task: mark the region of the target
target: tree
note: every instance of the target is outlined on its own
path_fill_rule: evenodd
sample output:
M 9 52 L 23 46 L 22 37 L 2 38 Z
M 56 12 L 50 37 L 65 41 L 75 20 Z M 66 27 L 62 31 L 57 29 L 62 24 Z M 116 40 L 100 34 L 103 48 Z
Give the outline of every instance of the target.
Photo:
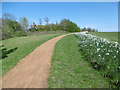
M 68 19 L 63 19 L 63 21 L 62 19 L 60 23 L 61 29 L 63 29 L 64 31 L 71 32 L 79 32 L 80 30 L 80 28 L 74 23 Z
M 42 19 L 39 19 L 39 22 L 41 26 L 42 24 Z
M 3 19 L 15 21 L 16 19 L 14 15 L 7 13 L 3 15 Z
M 88 32 L 92 31 L 91 27 L 89 27 L 87 28 Z
M 9 23 L 10 27 L 14 30 L 12 31 L 21 31 L 22 29 L 21 25 L 16 21 L 11 21 L 10 25 Z
M 29 30 L 33 32 L 34 31 L 36 31 L 36 26 L 35 22 L 32 23 L 34 24 L 30 26 Z
M 22 27 L 21 26 L 17 21 L 13 21 L 9 19 L 3 19 L 2 21 L 3 25 L 2 30 L 2 38 L 3 40 L 6 39 L 13 37 L 24 36 L 27 34 L 23 31 L 22 32 Z
M 23 30 L 27 30 L 28 26 L 28 21 L 26 17 L 22 17 L 20 20 L 20 24 L 21 24 Z
M 98 29 L 93 29 L 90 27 L 86 28 L 85 26 L 82 30 L 83 31 L 94 32 L 98 32 Z
M 50 25 L 46 24 L 48 25 L 45 25 L 45 30 L 49 31 L 50 29 Z
M 62 21 L 61 19 L 60 26 L 64 28 L 63 29 L 65 32 L 67 29 L 68 24 L 69 20 L 65 19 L 63 19 Z
M 22 29 L 21 25 L 16 21 L 13 21 L 9 19 L 8 20 L 4 19 L 2 20 L 3 22 L 3 30 L 8 30 L 17 31 L 21 31 Z
M 48 26 L 49 22 L 49 18 L 45 17 L 47 18 L 44 18 L 44 20 Z

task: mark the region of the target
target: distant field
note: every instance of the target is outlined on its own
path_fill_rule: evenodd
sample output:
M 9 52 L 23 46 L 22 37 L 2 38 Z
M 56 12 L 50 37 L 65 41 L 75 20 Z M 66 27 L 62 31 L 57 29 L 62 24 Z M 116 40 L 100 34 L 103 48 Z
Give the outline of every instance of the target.
M 110 41 L 117 41 L 118 43 L 118 32 L 90 32 L 88 33 L 99 37 L 108 39 Z M 120 32 L 119 33 L 120 35 Z
M 57 36 L 62 35 L 60 34 L 46 34 L 42 35 L 32 36 L 22 37 L 12 38 L 5 40 L 3 40 L 3 44 L 6 49 L 7 47 L 7 51 L 8 50 L 12 49 L 17 48 L 16 50 L 6 56 L 9 56 L 3 59 L 2 60 L 2 66 L 3 74 L 9 70 L 19 62 L 19 60 L 23 58 L 31 52 L 38 46 L 50 39 Z

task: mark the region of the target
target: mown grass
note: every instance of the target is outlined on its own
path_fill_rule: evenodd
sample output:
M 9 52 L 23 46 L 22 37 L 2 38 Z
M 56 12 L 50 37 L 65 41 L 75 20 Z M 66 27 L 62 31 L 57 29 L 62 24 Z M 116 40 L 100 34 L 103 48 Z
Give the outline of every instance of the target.
M 48 31 L 44 30 L 46 31 L 39 31 L 31 32 L 27 32 L 25 33 L 29 36 L 37 35 L 48 34 L 56 34 L 65 33 L 69 33 L 69 32 L 57 30 L 58 31 Z
M 68 36 L 67 36 L 62 39 L 56 44 L 54 52 L 52 59 L 52 62 L 50 71 L 50 75 L 48 79 L 49 88 L 108 88 L 109 86 L 108 81 L 103 77 L 102 77 L 100 73 L 91 67 L 91 66 L 87 61 L 83 59 L 79 50 L 78 44 L 78 40 L 74 35 L 70 35 Z
M 20 60 L 30 53 L 31 52 L 38 46 L 50 39 L 57 36 L 62 35 L 60 34 L 46 34 L 44 35 L 30 36 L 24 37 L 12 38 L 5 40 L 2 41 L 3 44 L 6 49 L 7 47 L 7 50 L 15 48 L 17 48 L 17 49 L 6 56 L 9 56 L 3 59 L 2 60 L 2 74 L 3 74 L 8 71 L 20 61 L 18 60 Z
M 118 42 L 118 37 L 120 34 L 120 32 L 90 32 L 88 33 L 99 37 L 108 39 L 110 41 L 114 41 Z M 119 35 L 118 36 L 118 34 L 119 34 Z

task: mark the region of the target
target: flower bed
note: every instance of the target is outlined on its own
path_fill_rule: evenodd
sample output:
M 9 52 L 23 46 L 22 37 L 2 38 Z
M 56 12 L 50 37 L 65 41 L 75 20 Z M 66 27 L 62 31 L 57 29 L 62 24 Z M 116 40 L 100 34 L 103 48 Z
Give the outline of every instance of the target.
M 102 75 L 108 78 L 110 82 L 111 83 L 118 87 L 120 86 L 120 81 L 118 75 L 120 71 L 120 66 L 118 62 L 120 58 L 119 54 L 120 52 L 120 43 L 116 42 L 109 42 L 108 40 L 97 37 L 90 34 L 86 34 L 85 32 L 80 32 L 82 33 L 76 33 L 76 35 L 79 39 L 79 42 L 80 50 L 85 59 L 91 63 L 92 67 L 100 71 L 101 71 Z

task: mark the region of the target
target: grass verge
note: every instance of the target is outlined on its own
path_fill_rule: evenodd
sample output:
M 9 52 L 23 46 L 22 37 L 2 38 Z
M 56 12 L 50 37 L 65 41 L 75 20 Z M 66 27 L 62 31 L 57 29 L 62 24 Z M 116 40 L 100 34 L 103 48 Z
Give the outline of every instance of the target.
M 50 75 L 48 79 L 49 88 L 108 88 L 109 86 L 108 82 L 105 78 L 101 76 L 99 72 L 93 69 L 89 63 L 83 59 L 79 50 L 78 44 L 77 43 L 78 39 L 73 35 L 68 35 L 70 36 L 67 36 L 62 39 L 56 44 L 54 52 L 52 59 L 52 63 L 50 71 Z
M 5 72 L 9 71 L 12 67 L 16 65 L 19 61 L 20 60 L 26 56 L 31 52 L 37 47 L 48 40 L 60 35 L 63 35 L 61 34 L 45 34 L 43 35 L 32 36 L 22 37 L 12 38 L 5 40 L 2 41 L 3 44 L 5 48 L 9 49 L 8 50 L 10 49 L 17 48 L 16 50 L 7 55 L 7 57 L 3 59 L 1 59 L 2 61 L 2 74 L 5 74 Z

